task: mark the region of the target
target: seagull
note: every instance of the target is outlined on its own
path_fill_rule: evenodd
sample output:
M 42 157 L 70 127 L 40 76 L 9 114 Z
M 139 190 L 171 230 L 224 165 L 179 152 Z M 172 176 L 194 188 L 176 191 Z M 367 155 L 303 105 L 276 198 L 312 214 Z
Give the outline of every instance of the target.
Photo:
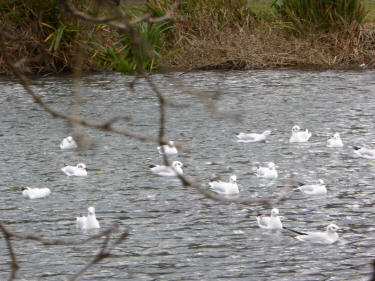
M 256 173 L 257 177 L 262 178 L 271 179 L 275 179 L 278 177 L 278 173 L 277 173 L 275 164 L 273 162 L 269 162 L 267 167 L 257 167 L 256 169 Z
M 70 136 L 69 136 L 65 138 L 61 141 L 60 145 L 60 149 L 64 150 L 75 149 L 78 147 L 77 144 L 74 139 Z
M 319 183 L 317 184 L 307 184 L 299 183 L 300 186 L 297 188 L 305 194 L 310 195 L 322 195 L 327 193 L 327 190 L 323 180 L 321 179 L 319 179 Z
M 169 155 L 178 154 L 178 151 L 173 141 L 169 141 L 167 145 L 158 146 L 157 149 L 160 155 L 161 154 L 165 154 Z
M 50 195 L 51 192 L 49 188 L 35 188 L 25 187 L 22 189 L 22 193 L 23 197 L 30 199 L 36 199 L 45 197 L 49 195 Z
M 339 148 L 343 147 L 343 143 L 340 137 L 339 133 L 335 133 L 332 138 L 328 139 L 327 142 L 327 147 L 335 148 Z
M 336 242 L 339 238 L 338 234 L 335 232 L 343 229 L 339 227 L 335 224 L 331 224 L 327 226 L 326 231 L 310 232 L 303 233 L 303 232 L 296 231 L 286 228 L 288 230 L 298 234 L 296 237 L 298 240 L 315 244 L 332 244 Z
M 88 213 L 87 217 L 85 216 L 81 216 L 76 218 L 76 224 L 77 228 L 84 230 L 91 229 L 100 228 L 100 226 L 95 214 L 95 208 L 93 207 L 89 207 L 88 209 Z
M 173 176 L 182 175 L 183 173 L 182 167 L 187 167 L 179 161 L 173 161 L 171 166 L 157 165 L 151 165 L 149 166 L 152 173 L 161 176 Z
M 78 166 L 72 166 L 68 165 L 61 169 L 67 176 L 87 176 L 87 169 L 85 164 L 84 163 L 80 163 L 76 165 Z
M 258 225 L 260 228 L 269 229 L 282 229 L 283 227 L 280 218 L 279 214 L 279 210 L 277 208 L 273 208 L 271 211 L 271 216 L 258 215 L 257 217 L 257 221 Z
M 236 182 L 237 178 L 236 175 L 231 175 L 229 179 L 229 182 L 224 182 L 220 180 L 216 179 L 214 179 L 210 180 L 209 184 L 211 189 L 219 194 L 228 195 L 240 193 L 239 192 L 238 186 Z
M 368 159 L 375 159 L 375 149 L 370 149 L 363 147 L 362 148 L 355 146 L 353 146 L 354 152 L 356 154 L 360 157 Z
M 238 139 L 239 142 L 265 142 L 266 138 L 270 135 L 272 134 L 272 130 L 267 130 L 260 134 L 256 133 L 250 133 L 248 134 L 244 133 L 240 133 L 236 135 Z
M 289 140 L 290 143 L 297 142 L 301 143 L 302 142 L 307 142 L 311 136 L 311 132 L 310 134 L 307 129 L 301 129 L 298 125 L 294 125 L 292 129 L 292 135 Z

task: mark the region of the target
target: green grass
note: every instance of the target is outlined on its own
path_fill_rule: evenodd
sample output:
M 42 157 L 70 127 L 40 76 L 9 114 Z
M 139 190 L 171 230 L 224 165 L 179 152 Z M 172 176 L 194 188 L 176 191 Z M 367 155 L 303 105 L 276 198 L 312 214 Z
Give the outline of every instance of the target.
M 258 17 L 268 21 L 272 21 L 275 20 L 276 16 L 276 12 L 274 8 L 272 6 L 272 2 L 273 4 L 274 0 L 247 0 L 247 4 L 248 6 L 254 14 Z M 365 8 L 368 13 L 365 19 L 365 22 L 370 22 L 375 23 L 375 0 L 363 0 L 363 3 Z
M 121 35 L 120 40 L 112 42 L 110 46 L 106 47 L 92 39 L 90 41 L 90 45 L 95 56 L 96 63 L 100 66 L 105 68 L 114 70 L 125 73 L 132 73 L 146 70 L 147 71 L 156 70 L 159 64 L 168 54 L 163 56 L 161 53 L 165 43 L 165 37 L 169 30 L 174 27 L 167 22 L 151 24 L 143 22 L 138 25 L 135 40 L 130 33 Z
M 247 5 L 251 11 L 255 14 L 258 19 L 262 19 L 271 22 L 277 19 L 277 15 L 275 10 L 272 6 L 273 1 L 275 0 L 247 0 Z
M 367 13 L 362 0 L 275 0 L 273 5 L 283 21 L 290 23 L 290 28 L 298 33 L 321 32 L 329 32 L 342 31 L 350 29 L 350 32 L 356 31 L 361 23 L 363 23 Z
M 366 22 L 370 22 L 375 23 L 375 1 L 373 0 L 364 0 L 364 5 L 366 9 L 368 12 L 368 14 L 366 18 Z

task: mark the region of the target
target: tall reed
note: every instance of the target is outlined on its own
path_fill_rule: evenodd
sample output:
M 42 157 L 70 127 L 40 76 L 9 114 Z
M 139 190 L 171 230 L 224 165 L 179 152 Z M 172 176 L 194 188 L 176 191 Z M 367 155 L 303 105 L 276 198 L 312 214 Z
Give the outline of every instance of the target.
M 361 0 L 275 0 L 272 5 L 274 6 L 283 20 L 290 23 L 290 28 L 298 32 L 317 32 L 321 31 L 326 32 L 332 32 L 347 29 L 349 26 L 351 31 L 356 31 L 365 18 L 367 13 Z
M 162 60 L 173 52 L 162 54 L 163 49 L 168 31 L 174 27 L 167 22 L 156 23 L 152 24 L 143 22 L 138 25 L 136 35 L 137 37 L 135 41 L 130 34 L 125 34 L 121 35 L 119 40 L 113 41 L 110 46 L 106 46 L 92 39 L 90 43 L 92 51 L 95 55 L 95 59 L 96 63 L 99 67 L 114 70 L 125 73 L 131 73 L 136 71 L 151 71 L 157 69 L 159 64 Z

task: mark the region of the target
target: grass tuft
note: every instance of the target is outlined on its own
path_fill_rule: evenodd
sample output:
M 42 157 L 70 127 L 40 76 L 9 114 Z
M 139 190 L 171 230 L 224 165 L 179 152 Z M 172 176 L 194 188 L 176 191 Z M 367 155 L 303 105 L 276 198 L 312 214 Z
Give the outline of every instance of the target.
M 272 5 L 281 17 L 283 21 L 290 23 L 294 30 L 300 33 L 315 32 L 329 32 L 342 31 L 349 28 L 351 32 L 359 30 L 359 26 L 363 23 L 367 13 L 361 0 L 275 0 Z

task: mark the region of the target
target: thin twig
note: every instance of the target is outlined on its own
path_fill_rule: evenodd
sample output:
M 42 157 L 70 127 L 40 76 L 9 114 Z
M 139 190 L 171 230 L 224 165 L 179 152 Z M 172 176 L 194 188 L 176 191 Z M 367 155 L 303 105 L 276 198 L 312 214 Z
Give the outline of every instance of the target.
M 72 276 L 73 277 L 68 280 L 70 281 L 74 281 L 91 267 L 95 264 L 106 258 L 110 256 L 112 250 L 125 239 L 129 234 L 128 232 L 124 232 L 112 245 L 113 246 L 109 247 L 108 246 L 110 239 L 110 235 L 106 236 L 101 249 L 97 255 L 85 266 L 78 272 Z
M 12 236 L 10 232 L 6 230 L 4 226 L 0 223 L 0 229 L 6 241 L 7 246 L 10 258 L 11 258 L 11 271 L 8 281 L 14 280 L 16 277 L 17 271 L 19 270 L 19 266 L 17 262 L 15 252 L 14 252 L 12 244 L 11 239 Z
M 38 242 L 44 245 L 53 246 L 51 245 L 57 246 L 61 245 L 68 246 L 81 245 L 89 242 L 95 240 L 105 237 L 101 251 L 96 255 L 94 259 L 76 274 L 72 280 L 74 280 L 81 275 L 88 269 L 93 265 L 105 258 L 110 256 L 111 251 L 119 244 L 129 235 L 129 231 L 125 230 L 120 236 L 112 245 L 113 246 L 108 247 L 110 241 L 111 235 L 119 230 L 119 225 L 115 224 L 97 234 L 91 236 L 86 239 L 78 241 L 74 240 L 52 239 L 46 239 L 39 236 L 34 235 L 30 234 L 23 234 L 12 232 L 6 228 L 0 220 L 0 229 L 6 241 L 9 254 L 11 261 L 11 272 L 8 281 L 16 279 L 16 274 L 19 268 L 16 258 L 14 250 L 12 246 L 11 239 L 14 238 L 20 240 L 29 240 Z

